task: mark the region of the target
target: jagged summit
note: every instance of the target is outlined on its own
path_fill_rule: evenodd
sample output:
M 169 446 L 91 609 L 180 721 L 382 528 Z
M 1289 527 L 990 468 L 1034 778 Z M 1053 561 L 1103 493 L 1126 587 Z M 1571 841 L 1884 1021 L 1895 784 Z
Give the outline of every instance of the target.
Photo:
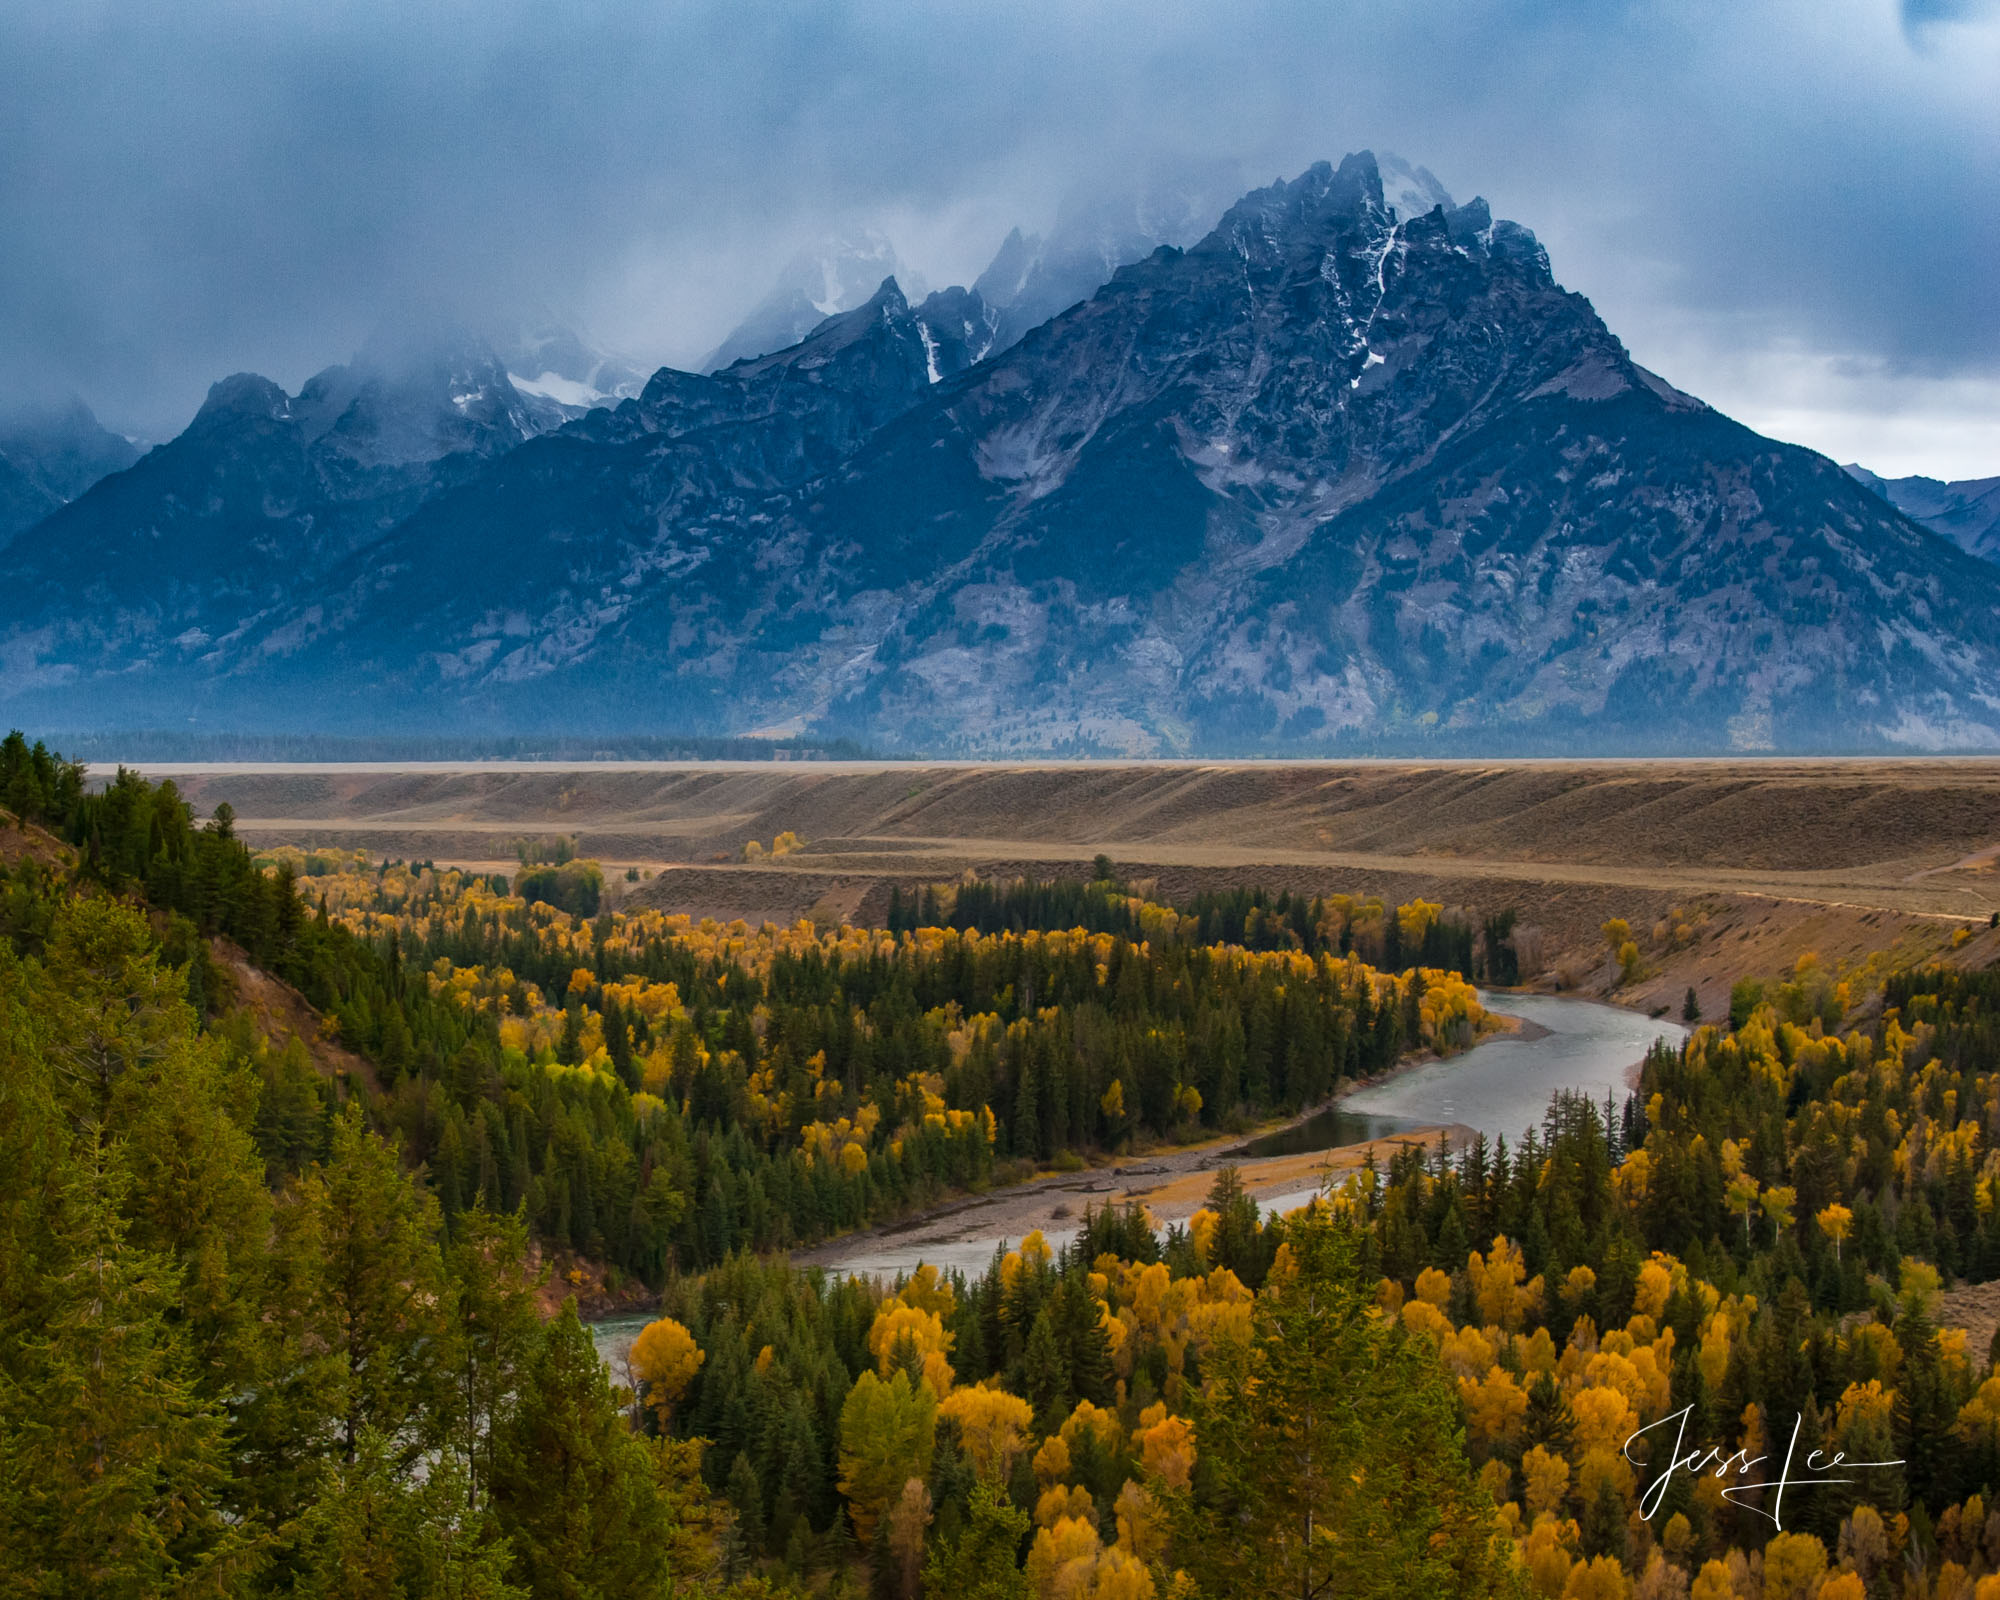
M 106 430 L 82 398 L 72 395 L 53 403 L 16 403 L 0 413 L 0 546 L 4 546 L 17 534 L 47 516 L 103 478 L 130 466 L 141 454 L 136 442 Z
M 1973 555 L 2000 564 L 2000 476 L 1948 482 L 1919 475 L 1887 480 L 1857 464 L 1848 464 L 1843 470 L 1908 516 Z
M 708 374 L 659 370 L 638 394 L 541 436 L 360 472 L 338 425 L 314 439 L 262 389 L 235 426 L 191 431 L 34 529 L 34 555 L 0 559 L 0 691 L 47 725 L 157 725 L 195 708 L 247 728 L 305 714 L 316 728 L 398 727 L 735 730 L 784 724 L 927 753 L 1642 752 L 2000 747 L 2000 572 L 1934 537 L 1819 456 L 1756 436 L 1638 367 L 1586 299 L 1563 289 L 1534 233 L 1404 165 L 1361 152 L 1238 196 L 1199 239 L 1159 242 L 1010 343 L 979 285 L 911 300 L 892 273 L 785 345 Z M 1030 268 L 980 281 L 1017 304 Z
M 797 254 L 787 263 L 770 292 L 701 364 L 703 371 L 715 371 L 795 345 L 827 318 L 856 308 L 868 300 L 884 277 L 910 277 L 888 238 L 874 229 L 830 236 Z

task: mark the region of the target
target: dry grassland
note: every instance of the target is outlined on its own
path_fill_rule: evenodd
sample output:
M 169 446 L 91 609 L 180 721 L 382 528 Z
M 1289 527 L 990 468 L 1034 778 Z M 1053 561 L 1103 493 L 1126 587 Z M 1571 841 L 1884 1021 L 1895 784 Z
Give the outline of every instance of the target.
M 1630 920 L 1647 952 L 1648 979 L 1616 997 L 1647 1009 L 1678 1002 L 1691 982 L 1712 1014 L 1733 975 L 1781 971 L 1808 948 L 1830 962 L 1945 951 L 1958 928 L 1979 934 L 1958 958 L 2000 955 L 1983 927 L 2000 898 L 2000 760 L 1603 762 L 938 765 L 851 763 L 430 768 L 147 768 L 175 780 L 201 812 L 226 799 L 252 842 L 358 846 L 386 856 L 511 866 L 515 840 L 563 832 L 612 868 L 642 867 L 645 901 L 718 917 L 879 921 L 891 882 L 913 884 L 977 872 L 1079 873 L 1101 851 L 1168 899 L 1233 883 L 1438 900 L 1479 913 L 1514 906 L 1539 935 L 1541 976 L 1548 983 L 1602 993 L 1610 979 L 1595 957 L 1596 928 L 1612 915 Z M 803 852 L 757 865 L 736 864 L 742 845 L 788 830 L 807 840 Z

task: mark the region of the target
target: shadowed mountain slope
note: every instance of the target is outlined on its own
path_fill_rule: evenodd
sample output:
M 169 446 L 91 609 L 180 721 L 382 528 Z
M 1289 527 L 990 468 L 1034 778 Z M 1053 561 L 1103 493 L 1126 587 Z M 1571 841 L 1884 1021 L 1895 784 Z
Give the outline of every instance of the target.
M 954 371 L 937 331 L 966 309 L 934 298 L 913 312 L 893 280 L 789 349 L 704 376 L 662 370 L 639 396 L 478 464 L 304 582 L 278 589 L 195 659 L 131 628 L 79 649 L 12 616 L 7 685 L 61 725 L 86 693 L 113 697 L 126 724 L 201 716 L 269 726 L 307 694 L 316 727 L 820 730 L 910 751 L 1062 753 L 1990 748 L 2000 744 L 2000 574 L 1905 518 L 1821 456 L 1758 437 L 1636 366 L 1585 300 L 1560 288 L 1534 235 L 1474 202 L 1417 211 L 1408 168 L 1392 201 L 1366 153 L 1247 195 L 1192 249 L 1161 248 L 1008 349 Z

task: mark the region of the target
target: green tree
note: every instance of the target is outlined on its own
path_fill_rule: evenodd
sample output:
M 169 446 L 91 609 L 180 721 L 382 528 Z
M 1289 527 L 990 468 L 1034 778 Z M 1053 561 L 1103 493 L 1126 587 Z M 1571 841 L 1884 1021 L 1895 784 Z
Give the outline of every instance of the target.
M 404 1596 L 411 1600 L 520 1600 L 524 1592 L 506 1580 L 512 1552 L 490 1523 L 467 1510 L 462 1466 L 447 1456 L 418 1485 L 399 1475 L 390 1441 L 371 1429 L 362 1434 L 352 1463 L 330 1463 L 310 1506 L 297 1525 L 297 1600 L 380 1600 L 384 1596 Z
M 928 1477 L 935 1436 L 935 1399 L 929 1387 L 898 1369 L 887 1382 L 865 1371 L 849 1393 L 841 1412 L 839 1432 L 839 1488 L 847 1498 L 856 1533 L 863 1544 L 871 1542 L 877 1522 L 899 1495 L 908 1479 Z
M 1209 1368 L 1211 1385 L 1188 1401 L 1197 1447 L 1196 1478 L 1190 1490 L 1160 1488 L 1174 1534 L 1174 1559 L 1205 1594 L 1315 1600 L 1319 1597 L 1482 1596 L 1510 1593 L 1510 1578 L 1492 1550 L 1493 1508 L 1467 1466 L 1457 1394 L 1427 1345 L 1407 1336 L 1399 1323 L 1372 1316 L 1353 1233 L 1317 1205 L 1288 1226 L 1293 1269 L 1258 1298 L 1248 1347 L 1219 1346 Z
M 367 1129 L 358 1105 L 351 1102 L 335 1124 L 328 1167 L 303 1179 L 281 1213 L 283 1251 L 296 1277 L 300 1350 L 308 1355 L 320 1388 L 319 1402 L 335 1419 L 341 1455 L 352 1463 L 361 1431 L 370 1427 L 393 1439 L 407 1461 L 438 1439 L 452 1390 L 450 1370 L 439 1359 L 449 1334 L 437 1204 L 399 1165 L 396 1147 Z
M 1029 1580 L 1019 1564 L 1019 1552 L 1029 1527 L 1029 1515 L 1015 1507 L 996 1486 L 982 1481 L 973 1487 L 963 1528 L 955 1539 L 932 1541 L 923 1573 L 924 1593 L 956 1600 L 1027 1600 Z
M 170 1260 L 130 1245 L 116 1203 L 121 1180 L 95 1138 L 70 1173 L 63 1222 L 74 1253 L 52 1282 L 46 1320 L 0 1364 L 0 1595 L 146 1600 L 163 1594 L 241 1592 L 258 1554 L 253 1532 L 226 1515 L 228 1465 L 224 1412 L 193 1383 L 184 1328 L 173 1315 L 177 1274 Z
M 456 1387 L 453 1408 L 457 1451 L 466 1466 L 466 1508 L 476 1509 L 492 1471 L 494 1429 L 533 1354 L 541 1328 L 533 1299 L 537 1279 L 527 1266 L 528 1241 L 525 1220 L 520 1214 L 494 1214 L 482 1206 L 462 1215 L 446 1257 L 450 1314 L 450 1349 Z
M 631 1432 L 572 1297 L 545 1331 L 522 1376 L 518 1397 L 497 1429 L 489 1491 L 495 1516 L 515 1549 L 514 1579 L 539 1600 L 608 1600 L 655 1595 L 666 1576 L 672 1527 L 659 1486 L 655 1450 Z

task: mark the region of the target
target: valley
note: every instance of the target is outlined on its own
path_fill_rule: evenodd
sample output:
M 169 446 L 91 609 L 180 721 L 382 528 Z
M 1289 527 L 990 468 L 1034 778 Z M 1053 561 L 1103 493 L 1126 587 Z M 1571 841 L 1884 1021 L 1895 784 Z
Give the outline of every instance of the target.
M 241 835 L 254 844 L 363 849 L 378 857 L 513 869 L 518 841 L 573 834 L 578 853 L 603 860 L 613 890 L 639 904 L 727 919 L 880 923 L 890 888 L 976 875 L 1079 876 L 1100 852 L 1169 901 L 1227 885 L 1428 899 L 1489 912 L 1512 906 L 1541 933 L 1547 980 L 1596 991 L 1604 986 L 1597 930 L 1614 915 L 1640 928 L 1653 971 L 1620 1000 L 1649 1010 L 1696 987 L 1711 1014 L 1736 976 L 1786 969 L 1807 949 L 1830 962 L 1943 949 L 1961 927 L 1985 947 L 2000 888 L 2000 760 L 1720 760 L 1657 762 L 952 764 L 876 762 L 373 766 L 146 765 L 149 777 L 171 778 L 200 814 L 230 803 Z M 744 862 L 744 845 L 792 831 L 803 841 L 795 853 Z M 1691 941 L 1645 939 L 1674 912 L 1707 919 Z

